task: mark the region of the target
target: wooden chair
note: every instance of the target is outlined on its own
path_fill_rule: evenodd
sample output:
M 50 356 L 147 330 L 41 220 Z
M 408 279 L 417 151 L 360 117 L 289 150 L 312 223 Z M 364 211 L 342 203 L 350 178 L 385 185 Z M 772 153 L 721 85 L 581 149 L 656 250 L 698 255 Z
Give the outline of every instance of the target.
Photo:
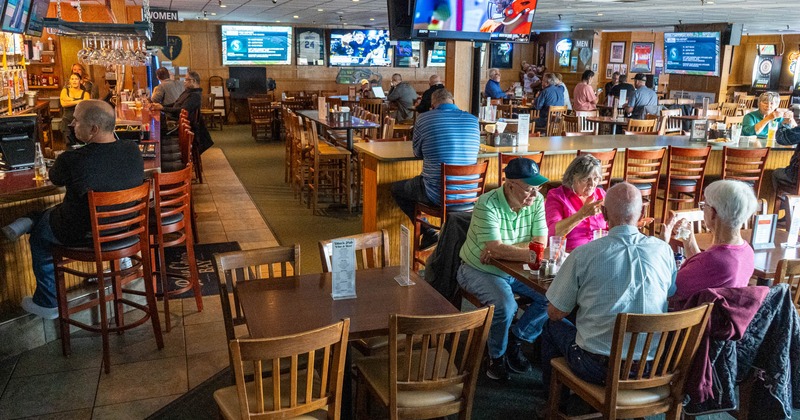
M 581 132 L 580 121 L 577 116 L 568 115 L 564 115 L 562 119 L 563 128 L 562 129 L 561 135 L 565 136 L 574 135 L 586 135 L 586 133 Z
M 223 130 L 224 121 L 223 110 L 216 107 L 217 98 L 215 94 L 202 94 L 202 99 L 200 113 L 204 120 L 208 122 L 208 127 L 211 128 L 217 127 L 221 130 Z
M 626 135 L 659 135 L 660 133 L 656 131 L 634 132 L 636 131 L 623 130 L 623 134 Z
M 110 373 L 110 352 L 109 333 L 120 332 L 142 325 L 150 319 L 158 350 L 164 347 L 152 276 L 148 235 L 150 182 L 146 181 L 138 187 L 114 192 L 102 192 L 88 191 L 88 201 L 91 224 L 91 243 L 86 246 L 53 246 L 52 251 L 55 275 L 62 349 L 64 356 L 69 356 L 71 352 L 70 337 L 70 325 L 102 335 L 103 363 L 105 373 Z M 97 278 L 96 289 L 86 300 L 69 307 L 65 274 L 69 274 L 86 279 L 92 277 Z M 93 308 L 99 312 L 99 325 L 92 325 L 73 319 L 71 315 Z M 142 317 L 133 322 L 125 321 L 124 305 L 143 311 Z M 140 277 L 144 279 L 144 291 L 123 288 Z M 69 265 L 79 261 L 90 263 L 94 271 L 84 272 Z M 145 296 L 146 305 L 130 299 L 122 293 Z M 130 258 L 132 266 L 124 269 L 120 263 L 121 258 Z M 114 325 L 110 325 L 109 307 L 113 310 Z M 104 271 L 104 263 L 109 263 L 109 271 Z M 111 287 L 111 294 L 106 290 Z
M 272 131 L 274 116 L 274 110 L 271 104 L 271 102 L 266 99 L 252 98 L 248 98 L 248 106 L 250 111 L 251 133 L 252 137 L 256 140 L 263 137 L 266 140 L 272 140 L 273 136 L 273 131 Z
M 236 327 L 246 325 L 246 320 L 240 305 L 236 286 L 240 281 L 261 280 L 267 280 L 278 277 L 286 277 L 301 274 L 300 265 L 300 245 L 286 247 L 280 246 L 266 248 L 218 253 L 214 253 L 214 263 L 218 276 L 220 300 L 227 342 L 240 338 L 246 338 L 250 336 L 246 331 L 237 333 Z M 229 348 L 229 355 L 231 366 L 234 367 L 234 356 Z
M 550 106 L 548 113 L 547 126 L 545 131 L 547 136 L 557 136 L 561 134 L 562 128 L 562 119 L 563 115 L 567 112 L 567 106 Z
M 408 316 L 392 314 L 389 321 L 390 338 L 403 336 L 402 345 L 396 340 L 389 340 L 389 354 L 385 356 L 370 357 L 356 361 L 356 368 L 358 372 L 357 395 L 359 418 L 367 418 L 366 407 L 367 391 L 388 410 L 390 419 L 424 419 L 437 418 L 459 413 L 462 420 L 470 418 L 478 376 L 494 308 L 490 306 L 471 312 L 437 316 Z
M 751 185 L 757 198 L 759 195 L 762 181 L 769 152 L 769 148 L 747 149 L 732 148 L 725 146 L 723 148 L 722 179 L 727 179 L 738 180 Z
M 721 115 L 730 117 L 737 116 L 741 115 L 741 109 L 737 102 L 726 102 L 721 105 L 720 110 Z
M 726 126 L 726 129 L 730 129 L 733 124 L 737 124 L 742 125 L 744 116 L 740 115 L 738 116 L 725 116 L 723 120 Z
M 797 309 L 800 314 L 800 259 L 783 259 L 778 262 L 774 284 L 787 283 L 792 291 L 792 299 L 796 309 Z
M 498 170 L 498 174 L 499 186 L 503 185 L 505 181 L 505 175 L 504 170 L 510 161 L 519 157 L 524 157 L 533 160 L 540 167 L 543 160 L 544 151 L 540 152 L 536 152 L 523 154 L 506 154 L 499 151 L 498 157 L 498 161 L 499 165 Z
M 495 106 L 497 111 L 496 116 L 497 119 L 504 118 L 511 119 L 512 117 L 512 105 L 508 104 L 499 104 Z
M 752 108 L 754 103 L 756 99 L 756 96 L 752 95 L 741 95 L 738 100 L 738 105 L 740 109 L 745 110 Z
M 664 194 L 661 198 L 656 194 L 656 199 L 663 199 L 664 203 L 661 220 L 665 220 L 672 203 L 678 206 L 682 203 L 691 203 L 691 207 L 698 207 L 702 191 L 706 166 L 711 146 L 707 146 L 703 148 L 682 148 L 669 146 L 667 165 L 667 172 L 659 188 L 664 190 Z
M 599 111 L 595 110 L 593 111 L 574 111 L 576 117 L 578 117 L 580 124 L 580 132 L 585 133 L 597 133 L 597 124 L 587 120 L 588 117 L 596 117 Z
M 617 149 L 615 148 L 608 151 L 587 151 L 577 150 L 577 156 L 580 156 L 590 154 L 596 158 L 601 162 L 602 174 L 602 180 L 600 184 L 607 192 L 611 185 L 611 180 Z
M 229 420 L 235 420 L 252 418 L 265 419 L 306 418 L 319 418 L 338 419 L 340 415 L 344 372 L 348 368 L 345 363 L 350 324 L 346 317 L 338 323 L 314 330 L 281 337 L 252 339 L 235 339 L 230 344 L 230 350 L 234 357 L 234 370 L 236 385 L 214 391 L 214 398 L 223 417 Z M 264 376 L 256 375 L 253 382 L 247 382 L 245 376 L 245 366 L 252 366 L 253 371 L 263 371 L 263 365 L 273 365 L 273 370 Z M 288 359 L 290 366 L 287 373 L 275 368 Z M 311 416 L 301 416 L 309 412 Z
M 667 109 L 661 110 L 661 116 L 665 118 L 662 123 L 661 130 L 659 131 L 661 135 L 667 135 L 679 133 L 682 133 L 682 121 L 678 119 L 671 117 L 681 116 L 683 111 L 679 108 L 675 109 Z
M 382 124 L 383 118 L 388 114 L 386 105 L 383 99 L 375 98 L 361 98 L 360 104 L 365 110 L 377 116 L 377 120 L 378 124 Z M 382 125 L 378 130 L 379 134 L 383 129 Z
M 657 127 L 658 120 L 648 119 L 642 120 L 630 118 L 626 128 L 626 132 L 641 133 L 649 133 L 658 132 Z
M 659 187 L 660 174 L 664 156 L 666 152 L 665 147 L 657 150 L 643 150 L 627 149 L 625 153 L 624 176 L 623 180 L 633 185 L 639 190 L 642 195 L 643 201 L 643 217 L 653 219 L 655 213 L 654 196 Z
M 394 136 L 395 119 L 388 115 L 384 117 L 381 138 L 393 138 Z
M 388 231 L 384 229 L 380 231 L 364 233 L 333 239 L 319 241 L 319 249 L 323 272 L 325 273 L 333 271 L 332 262 L 332 242 L 335 240 L 348 239 L 354 239 L 355 243 L 356 259 L 357 269 L 363 269 L 385 267 L 389 266 L 390 254 L 388 235 Z
M 666 418 L 676 420 L 681 418 L 685 381 L 705 330 L 713 305 L 707 304 L 689 310 L 662 314 L 635 314 L 621 313 L 617 315 L 611 347 L 608 372 L 605 386 L 588 383 L 573 373 L 563 357 L 551 360 L 553 372 L 550 388 L 550 399 L 549 404 L 551 416 L 563 415 L 559 411 L 561 388 L 564 384 L 600 413 L 604 419 L 633 418 L 666 413 Z M 648 355 L 653 355 L 651 363 L 641 363 L 642 360 L 651 359 Z
M 479 196 L 484 193 L 488 160 L 472 165 L 455 165 L 441 164 L 441 196 L 439 206 L 433 206 L 421 203 L 416 203 L 413 221 L 414 229 L 412 246 L 413 252 L 413 269 L 416 270 L 425 263 L 423 252 L 420 248 L 421 244 L 423 226 L 438 229 L 445 224 L 448 212 L 471 211 Z M 426 216 L 440 219 L 440 225 L 435 225 L 427 220 Z M 468 198 L 458 198 L 466 195 Z
M 778 107 L 779 108 L 785 109 L 789 108 L 791 97 L 790 95 L 779 95 L 779 99 L 780 101 Z
M 307 189 L 310 170 L 314 162 L 313 146 L 309 140 L 310 134 L 306 133 L 305 126 L 301 117 L 288 110 L 287 127 L 291 131 L 292 149 L 291 155 L 292 159 L 292 188 L 295 198 L 302 198 L 304 193 Z
M 351 193 L 351 153 L 347 149 L 329 144 L 327 142 L 321 141 L 316 131 L 316 125 L 310 120 L 306 120 L 306 135 L 310 139 L 311 151 L 313 158 L 312 164 L 309 168 L 308 181 L 307 186 L 309 191 L 308 204 L 313 214 L 317 214 L 317 208 L 321 192 L 329 191 L 334 198 L 338 197 L 341 202 L 347 202 L 348 210 L 352 212 Z
M 328 105 L 329 109 L 338 109 L 342 107 L 342 98 L 326 97 L 325 100 L 326 104 Z

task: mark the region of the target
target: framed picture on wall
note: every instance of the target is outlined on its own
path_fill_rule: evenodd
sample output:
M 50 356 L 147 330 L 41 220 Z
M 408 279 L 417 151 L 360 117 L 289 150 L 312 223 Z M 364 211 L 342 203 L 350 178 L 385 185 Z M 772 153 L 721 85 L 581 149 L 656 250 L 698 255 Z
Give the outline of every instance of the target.
M 632 42 L 632 52 L 630 66 L 630 71 L 633 73 L 652 73 L 653 55 L 653 50 L 654 44 L 650 42 Z
M 505 43 L 490 43 L 490 68 L 499 68 L 508 69 L 512 68 L 513 54 L 513 43 L 503 42 Z
M 296 36 L 296 53 L 297 65 L 302 65 L 325 66 L 325 39 L 323 30 L 315 28 L 295 28 Z
M 626 42 L 622 41 L 620 42 L 611 42 L 610 46 L 610 50 L 609 63 L 622 63 L 624 62 Z

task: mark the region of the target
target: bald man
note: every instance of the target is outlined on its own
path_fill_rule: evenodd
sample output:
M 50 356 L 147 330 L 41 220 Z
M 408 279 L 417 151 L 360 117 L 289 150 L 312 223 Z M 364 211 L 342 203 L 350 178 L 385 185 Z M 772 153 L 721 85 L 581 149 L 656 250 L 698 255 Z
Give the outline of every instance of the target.
M 667 298 L 675 292 L 676 265 L 670 245 L 658 238 L 645 236 L 638 231 L 637 223 L 642 213 L 642 200 L 640 190 L 628 183 L 620 183 L 609 189 L 605 198 L 604 214 L 610 228 L 608 236 L 590 242 L 575 249 L 566 259 L 547 292 L 549 321 L 545 325 L 542 334 L 542 366 L 544 383 L 549 385 L 551 372 L 550 359 L 564 356 L 574 374 L 587 381 L 601 385 L 605 382 L 615 321 L 618 313 L 658 314 L 667 312 Z M 575 325 L 564 318 L 578 307 Z M 641 351 L 642 343 L 638 343 L 637 351 Z
M 434 74 L 430 77 L 429 82 L 429 88 L 422 95 L 421 99 L 419 103 L 416 107 L 418 114 L 423 113 L 431 109 L 431 98 L 433 93 L 438 90 L 444 88 L 439 75 Z

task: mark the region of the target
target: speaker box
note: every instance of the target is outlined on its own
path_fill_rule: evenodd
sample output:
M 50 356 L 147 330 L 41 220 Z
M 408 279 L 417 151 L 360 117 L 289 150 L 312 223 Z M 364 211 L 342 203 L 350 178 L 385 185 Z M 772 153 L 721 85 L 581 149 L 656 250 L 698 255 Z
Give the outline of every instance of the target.
M 722 44 L 725 45 L 738 46 L 740 45 L 743 28 L 743 24 L 729 24 L 727 29 L 722 35 Z
M 390 40 L 406 40 L 410 39 L 413 25 L 413 8 L 414 4 L 413 0 L 387 0 L 387 5 Z

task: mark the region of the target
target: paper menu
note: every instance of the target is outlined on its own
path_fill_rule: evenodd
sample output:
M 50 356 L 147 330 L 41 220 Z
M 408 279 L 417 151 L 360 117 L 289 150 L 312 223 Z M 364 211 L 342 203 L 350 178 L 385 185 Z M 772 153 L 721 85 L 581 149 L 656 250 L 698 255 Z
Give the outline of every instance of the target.
M 800 233 L 800 208 L 797 206 L 800 205 L 800 196 L 794 195 L 789 195 L 785 198 L 788 200 L 789 209 L 789 213 L 791 216 L 791 220 L 788 232 L 788 237 L 786 242 L 784 245 L 787 247 L 798 247 L 798 236 Z
M 518 140 L 521 144 L 524 138 L 525 140 L 528 136 L 530 125 L 530 114 L 522 113 L 518 115 Z
M 355 281 L 355 272 L 356 268 L 355 253 L 355 239 L 351 239 L 332 240 L 332 271 L 331 275 L 332 279 L 332 298 L 335 300 L 356 298 Z
M 394 278 L 400 286 L 408 286 L 416 284 L 410 279 L 410 230 L 404 225 L 400 225 L 400 273 Z

